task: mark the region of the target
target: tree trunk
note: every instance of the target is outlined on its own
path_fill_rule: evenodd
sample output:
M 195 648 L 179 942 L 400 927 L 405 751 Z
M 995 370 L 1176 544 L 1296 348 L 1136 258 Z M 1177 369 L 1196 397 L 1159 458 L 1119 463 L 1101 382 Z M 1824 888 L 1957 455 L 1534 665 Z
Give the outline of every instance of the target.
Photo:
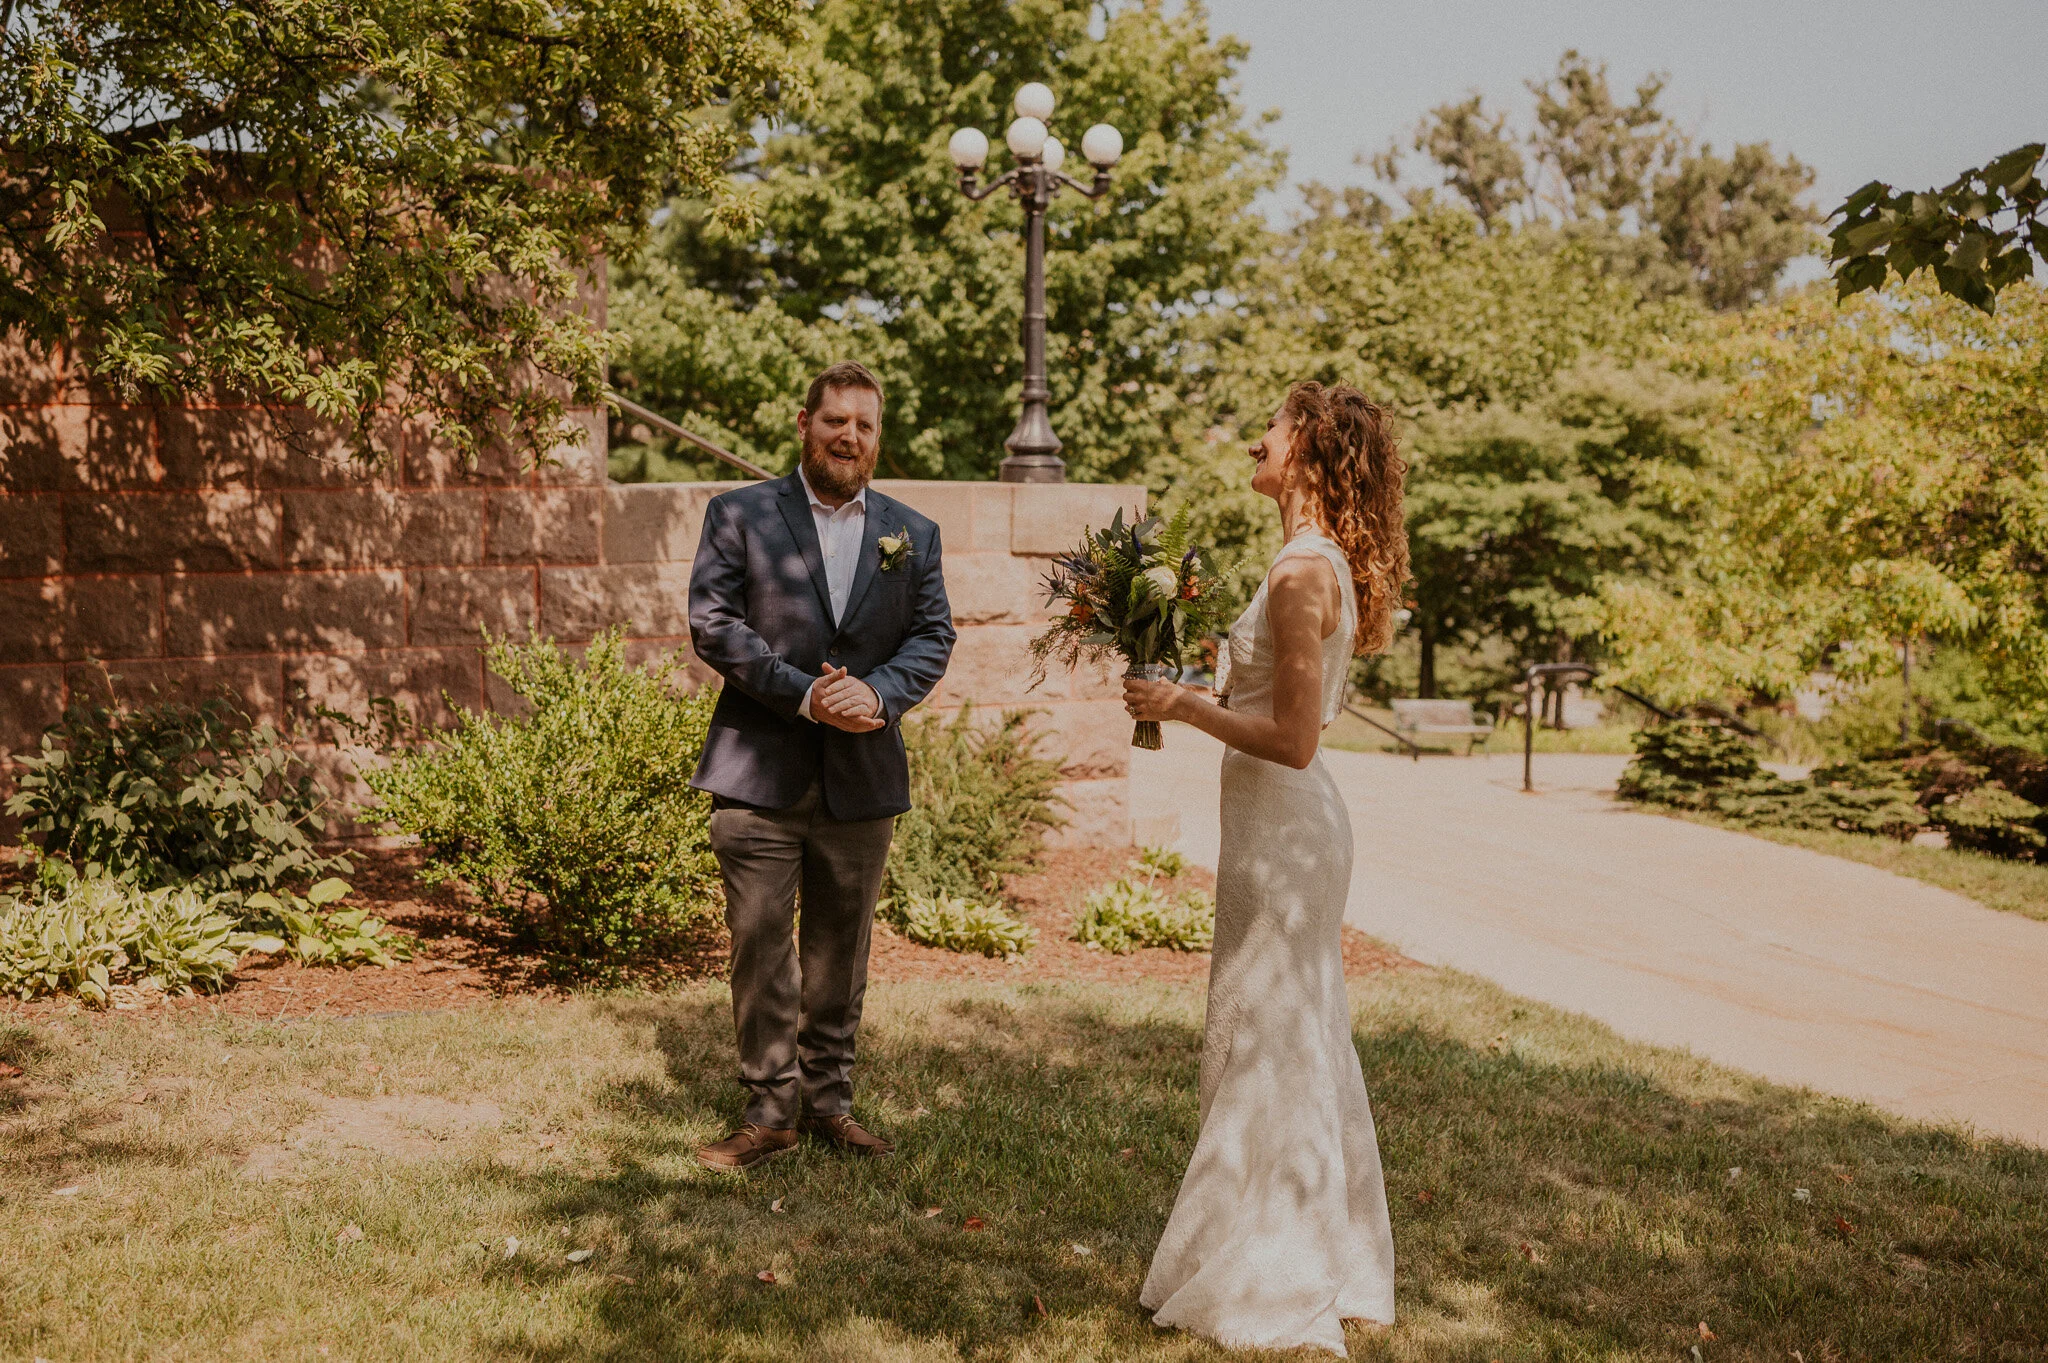
M 1418 697 L 1425 699 L 1434 699 L 1437 695 L 1435 662 L 1436 638 L 1433 623 L 1426 615 L 1418 620 L 1419 646 L 1419 671 L 1417 689 Z

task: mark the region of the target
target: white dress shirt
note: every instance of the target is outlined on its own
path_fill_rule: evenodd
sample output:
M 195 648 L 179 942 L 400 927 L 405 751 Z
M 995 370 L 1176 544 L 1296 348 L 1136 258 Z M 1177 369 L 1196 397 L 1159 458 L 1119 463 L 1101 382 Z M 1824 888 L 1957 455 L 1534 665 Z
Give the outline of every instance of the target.
M 799 477 L 809 503 L 824 560 L 833 622 L 837 626 L 847 607 L 866 523 L 866 487 L 837 509 L 824 504 L 800 468 Z
M 830 607 L 835 627 L 843 617 L 848 605 L 866 526 L 866 487 L 838 508 L 832 508 L 822 501 L 800 467 L 799 477 L 811 510 L 825 567 Z M 811 721 L 811 701 L 816 682 L 800 704 L 799 714 Z

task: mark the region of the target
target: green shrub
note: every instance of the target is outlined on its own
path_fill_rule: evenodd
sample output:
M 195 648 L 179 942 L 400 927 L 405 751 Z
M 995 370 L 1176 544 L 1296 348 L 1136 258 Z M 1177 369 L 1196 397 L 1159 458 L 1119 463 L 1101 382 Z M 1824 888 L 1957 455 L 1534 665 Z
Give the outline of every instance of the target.
M 1722 784 L 1751 779 L 1764 774 L 1751 743 L 1731 729 L 1705 721 L 1677 721 L 1639 731 L 1634 740 L 1638 757 L 1629 770 L 1640 768 L 1675 781 L 1697 786 Z
M 1214 899 L 1203 891 L 1188 891 L 1170 900 L 1149 883 L 1125 877 L 1087 896 L 1072 939 L 1122 956 L 1140 947 L 1162 947 L 1185 951 L 1207 951 L 1213 944 L 1215 913 Z
M 484 911 L 530 937 L 565 974 L 608 976 L 717 911 L 721 901 L 717 867 L 709 846 L 709 797 L 688 785 L 706 735 L 715 692 L 680 694 L 675 660 L 644 669 L 627 666 L 620 630 L 595 639 L 580 664 L 548 640 L 526 645 L 492 642 L 487 662 L 533 709 L 524 719 L 461 711 L 456 726 L 430 747 L 398 755 L 389 768 L 365 773 L 383 820 L 424 845 L 428 883 L 460 879 L 478 895 Z
M 135 980 L 170 994 L 221 988 L 245 951 L 281 951 L 285 944 L 275 938 L 237 931 L 235 919 L 219 902 L 189 887 L 143 890 L 108 876 L 75 879 L 54 894 L 24 899 L 0 899 L 0 989 L 23 998 L 69 991 L 91 1004 L 105 1005 L 114 984 Z
M 6 803 L 46 858 L 60 859 L 88 878 L 110 875 L 147 889 L 188 884 L 207 895 L 268 891 L 350 869 L 347 858 L 316 853 L 313 835 L 325 827 L 319 813 L 325 798 L 308 767 L 273 728 L 254 723 L 223 699 L 195 706 L 165 702 L 136 708 L 77 705 L 43 735 L 40 753 L 22 758 L 17 790 Z
M 962 708 L 950 721 L 932 714 L 903 726 L 909 759 L 912 809 L 897 818 L 883 894 L 899 902 L 948 896 L 975 901 L 1000 894 L 1004 875 L 1027 870 L 1037 860 L 1046 833 L 1064 822 L 1057 810 L 1058 764 L 1038 754 L 1041 736 L 1030 729 L 1028 712 L 1008 712 L 994 725 L 976 725 L 970 706 Z
M 1645 730 L 1636 736 L 1637 757 L 1624 772 L 1616 787 L 1621 798 L 1713 813 L 1741 825 L 1838 830 L 1903 838 L 1925 825 L 1926 817 L 1913 799 L 1913 787 L 1895 773 L 1857 762 L 1821 769 L 1812 781 L 1787 781 L 1763 769 L 1749 743 L 1734 731 L 1702 721 L 1680 721 Z
M 2042 829 L 2044 809 L 1995 784 L 1985 784 L 1930 809 L 1931 820 L 1947 831 L 1951 847 L 1964 848 L 2014 860 L 2042 860 L 2048 841 Z
M 877 916 L 911 940 L 927 946 L 1009 960 L 1018 958 L 1036 944 L 1037 930 L 1003 909 L 1000 904 L 979 902 L 944 894 L 936 896 L 912 895 L 902 900 L 886 899 L 877 904 Z

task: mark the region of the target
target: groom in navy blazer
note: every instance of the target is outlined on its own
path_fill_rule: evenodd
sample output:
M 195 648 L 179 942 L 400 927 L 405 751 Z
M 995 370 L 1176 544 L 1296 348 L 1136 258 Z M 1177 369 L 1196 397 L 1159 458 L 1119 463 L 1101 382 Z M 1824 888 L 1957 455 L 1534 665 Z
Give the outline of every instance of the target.
M 928 695 L 944 673 L 955 640 L 936 523 L 868 486 L 878 457 L 883 393 L 866 367 L 845 361 L 814 379 L 797 420 L 803 447 L 798 473 L 720 495 L 709 502 L 689 587 L 693 650 L 725 680 L 692 784 L 713 794 L 711 841 L 722 868 L 732 940 L 731 981 L 746 1110 L 738 1132 L 697 1152 L 701 1163 L 740 1170 L 796 1144 L 799 1127 L 833 1147 L 865 1155 L 891 1154 L 893 1146 L 853 1120 L 851 1074 L 866 977 L 872 919 L 896 815 L 911 807 L 901 717 Z

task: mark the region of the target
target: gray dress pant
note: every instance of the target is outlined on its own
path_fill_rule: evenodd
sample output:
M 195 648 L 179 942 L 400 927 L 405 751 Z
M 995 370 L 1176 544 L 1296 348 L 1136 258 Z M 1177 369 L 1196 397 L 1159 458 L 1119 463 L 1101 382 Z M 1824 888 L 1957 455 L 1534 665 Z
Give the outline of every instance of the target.
M 831 818 L 815 783 L 800 801 L 785 810 L 764 810 L 715 799 L 710 842 L 721 866 L 732 942 L 731 985 L 740 1060 L 740 1083 L 750 1092 L 743 1120 L 780 1130 L 795 1127 L 803 1104 L 820 1117 L 851 1111 L 855 1039 L 864 999 L 874 907 L 881 885 L 895 819 L 842 821 Z

